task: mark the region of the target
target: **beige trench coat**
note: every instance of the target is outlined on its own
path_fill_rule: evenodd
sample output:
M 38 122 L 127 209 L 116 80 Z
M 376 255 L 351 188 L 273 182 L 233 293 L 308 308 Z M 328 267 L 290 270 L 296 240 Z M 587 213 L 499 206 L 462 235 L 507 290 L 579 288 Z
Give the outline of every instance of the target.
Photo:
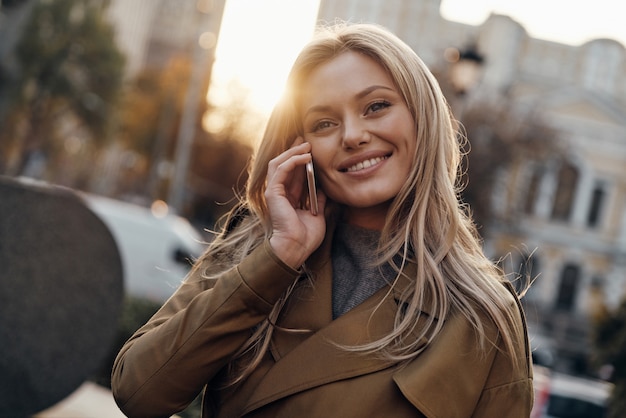
M 307 263 L 314 274 L 313 286 L 306 280 L 300 281 L 279 321 L 280 327 L 312 331 L 304 333 L 276 332 L 267 355 L 249 378 L 234 389 L 218 390 L 218 376 L 232 354 L 248 338 L 251 329 L 266 317 L 281 294 L 298 277 L 298 273 L 281 262 L 273 253 L 267 242 L 252 252 L 240 265 L 221 275 L 217 281 L 204 279 L 198 273 L 192 274 L 161 310 L 124 345 L 115 362 L 112 378 L 113 393 L 120 407 L 129 417 L 166 417 L 186 407 L 206 385 L 202 417 L 312 417 L 327 418 L 400 417 L 459 418 L 463 417 L 516 418 L 529 417 L 533 399 L 532 371 L 525 320 L 519 303 L 510 286 L 503 286 L 502 291 L 508 295 L 511 310 L 518 319 L 514 333 L 517 350 L 515 357 L 520 369 L 515 373 L 506 355 L 493 347 L 486 352 L 479 350 L 476 336 L 468 322 L 461 316 L 448 317 L 443 331 L 420 356 L 402 366 L 384 361 L 372 355 L 348 354 L 336 344 L 361 344 L 390 332 L 399 301 L 400 290 L 388 294 L 385 288 L 335 321 L 331 316 L 331 289 L 330 236 L 326 241 Z M 487 331 L 490 341 L 500 341 L 493 327 Z M 210 269 L 208 263 L 197 270 Z

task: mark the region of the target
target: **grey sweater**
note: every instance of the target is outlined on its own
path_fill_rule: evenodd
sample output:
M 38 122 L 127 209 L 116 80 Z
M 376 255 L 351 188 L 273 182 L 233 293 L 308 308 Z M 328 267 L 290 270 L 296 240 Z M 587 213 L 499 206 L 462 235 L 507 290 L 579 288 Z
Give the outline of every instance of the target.
M 392 267 L 387 264 L 380 266 L 373 266 L 372 261 L 376 259 L 378 242 L 380 237 L 380 232 L 366 229 L 346 224 L 339 224 L 333 237 L 332 254 L 333 283 L 332 290 L 333 319 L 336 319 L 364 301 L 395 278 L 396 273 Z

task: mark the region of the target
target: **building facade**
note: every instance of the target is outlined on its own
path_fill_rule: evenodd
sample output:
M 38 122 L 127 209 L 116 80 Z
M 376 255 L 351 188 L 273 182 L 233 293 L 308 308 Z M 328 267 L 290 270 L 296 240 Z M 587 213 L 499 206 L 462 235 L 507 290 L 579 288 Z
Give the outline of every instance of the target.
M 178 53 L 190 53 L 197 45 L 201 35 L 212 37 L 213 47 L 217 41 L 226 0 L 183 0 L 179 1 L 163 0 L 112 0 L 107 10 L 111 22 L 115 28 L 115 33 L 118 44 L 127 56 L 127 75 L 132 76 L 142 69 L 148 67 L 163 68 L 171 57 Z M 214 60 L 214 48 L 207 44 L 203 46 L 209 56 L 206 64 L 208 72 Z
M 522 26 L 507 16 L 491 15 L 479 27 L 445 20 L 440 13 L 440 0 L 321 0 L 318 19 L 323 22 L 342 20 L 378 23 L 390 29 L 411 46 L 433 70 L 445 67 L 445 49 L 473 47 L 484 57 L 480 80 L 471 95 L 489 96 L 504 100 L 521 115 L 536 112 L 557 134 L 558 138 L 545 138 L 545 141 L 559 141 L 560 153 L 540 163 L 525 161 L 508 168 L 502 175 L 500 191 L 493 196 L 493 207 L 505 221 L 494 222 L 485 243 L 486 252 L 495 259 L 509 254 L 507 271 L 531 274 L 536 279 L 525 299 L 531 332 L 542 345 L 555 353 L 553 366 L 558 369 L 582 373 L 590 347 L 590 321 L 599 302 L 615 306 L 626 294 L 626 50 L 621 43 L 608 39 L 596 39 L 578 46 L 567 45 L 530 37 Z

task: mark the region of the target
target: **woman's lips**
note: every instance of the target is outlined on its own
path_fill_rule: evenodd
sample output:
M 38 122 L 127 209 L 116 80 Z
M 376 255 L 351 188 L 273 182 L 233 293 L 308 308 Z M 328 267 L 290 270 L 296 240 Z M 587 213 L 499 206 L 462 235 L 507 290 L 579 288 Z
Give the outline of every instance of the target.
M 376 165 L 390 157 L 388 156 L 383 156 L 381 157 L 375 157 L 371 158 L 358 162 L 341 171 L 348 172 L 356 172 Z

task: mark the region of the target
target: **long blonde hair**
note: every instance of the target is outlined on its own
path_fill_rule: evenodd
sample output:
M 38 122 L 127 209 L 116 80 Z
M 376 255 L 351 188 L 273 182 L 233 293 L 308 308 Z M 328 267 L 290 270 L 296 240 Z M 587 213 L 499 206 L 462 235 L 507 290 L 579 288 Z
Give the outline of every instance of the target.
M 425 347 L 417 348 L 422 336 L 431 340 L 441 331 L 450 312 L 463 314 L 476 329 L 482 346 L 495 341 L 485 341 L 485 314 L 498 328 L 506 352 L 514 353 L 514 342 L 509 330 L 514 328 L 516 320 L 510 312 L 509 302 L 502 292 L 503 275 L 484 255 L 474 225 L 460 201 L 457 183 L 462 155 L 459 135 L 448 105 L 435 78 L 411 48 L 384 28 L 370 24 L 338 24 L 319 29 L 316 36 L 302 51 L 294 63 L 288 79 L 286 93 L 274 110 L 252 164 L 244 201 L 231 216 L 225 230 L 206 255 L 220 261 L 225 269 L 237 263 L 270 235 L 269 217 L 264 195 L 268 162 L 287 149 L 302 129 L 298 113 L 298 89 L 313 69 L 347 51 L 356 51 L 373 59 L 388 72 L 402 95 L 415 121 L 417 144 L 413 170 L 390 207 L 380 241 L 381 259 L 392 264 L 392 258 L 400 254 L 404 263 L 396 268 L 401 276 L 403 265 L 409 262 L 417 265 L 417 272 L 403 298 L 407 304 L 399 306 L 393 331 L 385 337 L 366 345 L 345 349 L 360 352 L 376 352 L 388 360 L 399 361 L 415 358 Z M 279 314 L 290 294 L 291 288 L 283 296 L 265 322 L 258 326 L 239 354 L 252 353 L 252 359 L 238 375 L 242 379 L 257 365 L 266 351 Z M 421 335 L 411 339 L 403 338 L 413 331 L 418 319 L 428 323 Z

